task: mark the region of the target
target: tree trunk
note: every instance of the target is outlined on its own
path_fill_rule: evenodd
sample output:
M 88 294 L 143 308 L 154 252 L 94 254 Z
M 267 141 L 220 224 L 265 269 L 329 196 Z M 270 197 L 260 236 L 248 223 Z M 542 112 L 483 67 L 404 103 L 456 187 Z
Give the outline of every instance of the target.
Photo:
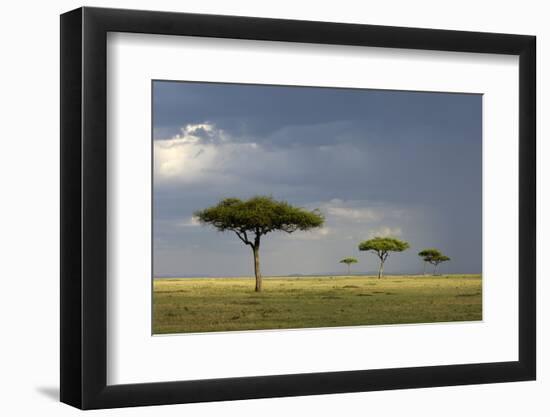
M 260 270 L 259 249 L 259 244 L 254 246 L 253 247 L 254 263 L 255 281 L 256 279 L 255 287 L 255 291 L 257 292 L 261 292 L 262 290 L 262 278 Z
M 351 272 L 350 271 L 350 264 L 347 265 L 348 269 L 348 274 L 349 276 Z
M 434 270 L 433 275 L 435 276 L 436 275 L 437 267 L 438 264 L 434 264 Z
M 382 275 L 383 271 L 383 269 L 384 261 L 381 260 L 380 262 L 378 274 L 378 279 L 380 279 Z

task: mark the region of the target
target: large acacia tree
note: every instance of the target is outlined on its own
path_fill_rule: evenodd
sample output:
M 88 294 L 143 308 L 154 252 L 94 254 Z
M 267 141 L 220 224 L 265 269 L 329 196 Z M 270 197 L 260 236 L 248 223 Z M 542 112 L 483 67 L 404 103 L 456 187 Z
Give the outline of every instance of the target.
M 378 278 L 381 278 L 383 271 L 384 264 L 391 252 L 401 252 L 409 248 L 409 243 L 392 237 L 377 237 L 364 241 L 359 244 L 359 251 L 368 251 L 377 255 L 380 261 L 379 265 Z
M 234 232 L 243 243 L 251 247 L 253 253 L 255 278 L 256 278 L 255 291 L 260 292 L 262 288 L 262 278 L 260 268 L 260 259 L 259 254 L 261 237 L 273 231 L 282 231 L 288 233 L 292 233 L 296 231 L 305 231 L 323 226 L 324 218 L 319 210 L 309 211 L 305 209 L 293 206 L 284 201 L 277 201 L 267 196 L 256 196 L 247 200 L 243 200 L 235 198 L 227 198 L 221 201 L 216 205 L 193 213 L 201 223 L 211 225 L 221 232 L 229 231 Z

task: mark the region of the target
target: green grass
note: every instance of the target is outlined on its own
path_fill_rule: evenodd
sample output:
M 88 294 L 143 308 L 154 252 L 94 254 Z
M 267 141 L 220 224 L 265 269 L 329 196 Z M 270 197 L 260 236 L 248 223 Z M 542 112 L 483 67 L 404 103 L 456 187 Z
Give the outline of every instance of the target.
M 379 279 L 370 276 L 277 278 L 264 278 L 263 293 L 254 293 L 254 278 L 180 279 L 154 279 L 153 312 L 153 330 L 154 334 L 270 329 L 309 328 L 343 326 L 464 321 L 482 320 L 481 275 L 444 275 L 440 276 L 390 276 Z

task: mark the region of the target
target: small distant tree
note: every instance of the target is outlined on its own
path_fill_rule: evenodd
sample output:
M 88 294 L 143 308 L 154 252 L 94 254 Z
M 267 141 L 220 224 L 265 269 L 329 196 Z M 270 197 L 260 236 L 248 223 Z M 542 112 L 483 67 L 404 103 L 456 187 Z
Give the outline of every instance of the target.
M 381 278 L 383 271 L 384 264 L 391 252 L 401 252 L 409 248 L 409 244 L 408 242 L 391 237 L 375 237 L 375 238 L 361 242 L 359 245 L 359 251 L 368 251 L 377 255 L 380 261 L 379 265 L 378 278 Z
M 259 254 L 261 237 L 273 231 L 283 231 L 287 233 L 292 233 L 296 231 L 305 231 L 320 227 L 324 224 L 324 218 L 319 210 L 310 211 L 291 205 L 284 201 L 277 201 L 268 196 L 256 196 L 245 201 L 235 198 L 229 198 L 222 200 L 216 205 L 194 213 L 201 223 L 211 225 L 221 232 L 233 231 L 243 243 L 251 247 L 253 253 L 255 278 L 256 280 L 255 291 L 260 292 L 262 288 L 262 278 L 260 270 L 260 261 Z
M 426 267 L 428 263 L 432 263 L 433 259 L 444 255 L 437 249 L 433 248 L 429 248 L 421 251 L 417 254 L 423 259 L 424 263 L 424 268 L 423 275 L 426 275 Z
M 423 259 L 424 263 L 424 276 L 426 273 L 426 264 L 428 263 L 434 265 L 433 275 L 435 275 L 437 270 L 438 265 L 451 259 L 447 256 L 442 254 L 440 250 L 433 248 L 428 248 L 430 249 L 425 249 L 417 254 Z
M 348 275 L 350 275 L 351 269 L 350 270 L 351 264 L 358 263 L 358 261 L 356 258 L 350 257 L 346 257 L 348 258 L 344 258 L 338 262 L 346 264 L 348 269 Z
M 435 257 L 434 257 L 431 262 L 434 266 L 434 270 L 433 274 L 436 275 L 436 273 L 438 265 L 444 262 L 450 261 L 451 259 L 450 257 L 443 255 Z

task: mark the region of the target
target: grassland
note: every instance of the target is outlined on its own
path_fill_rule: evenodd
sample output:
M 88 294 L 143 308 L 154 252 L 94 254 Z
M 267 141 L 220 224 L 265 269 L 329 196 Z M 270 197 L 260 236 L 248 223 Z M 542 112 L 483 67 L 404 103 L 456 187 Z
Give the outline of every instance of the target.
M 155 279 L 153 286 L 153 334 L 269 329 L 310 328 L 342 326 L 469 321 L 482 320 L 482 288 L 480 275 L 444 275 L 440 276 L 388 276 L 381 279 L 369 276 L 264 278 L 264 290 L 260 293 L 254 293 L 254 282 L 252 278 Z

